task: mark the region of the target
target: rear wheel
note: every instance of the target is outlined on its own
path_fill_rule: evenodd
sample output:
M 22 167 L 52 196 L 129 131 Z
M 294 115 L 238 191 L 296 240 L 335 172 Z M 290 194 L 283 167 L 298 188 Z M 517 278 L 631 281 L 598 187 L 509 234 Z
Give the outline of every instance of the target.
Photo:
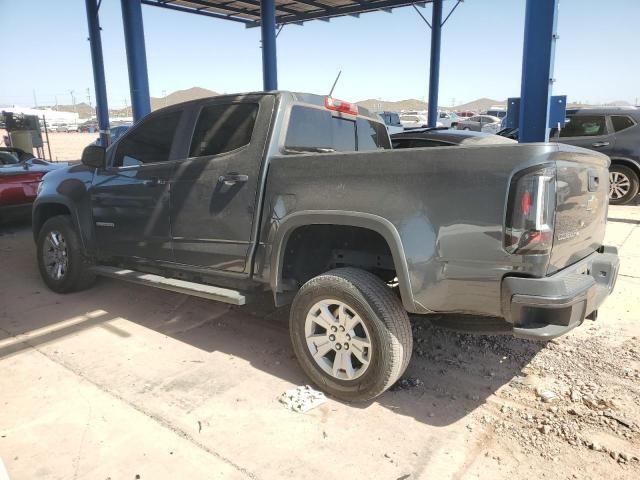
M 611 204 L 618 205 L 623 205 L 628 203 L 635 198 L 638 193 L 640 185 L 638 175 L 630 168 L 624 165 L 612 164 L 609 169 L 609 199 Z
M 91 265 L 82 252 L 80 240 L 76 230 L 68 215 L 59 215 L 46 220 L 39 233 L 37 243 L 37 256 L 40 273 L 47 286 L 52 290 L 58 293 L 67 293 L 84 289 L 90 286 L 96 278 L 90 269 Z
M 294 300 L 290 316 L 290 331 L 294 350 L 300 364 L 313 383 L 332 396 L 349 401 L 366 401 L 375 398 L 395 383 L 405 370 L 409 362 L 412 350 L 411 328 L 407 314 L 399 299 L 383 281 L 369 272 L 352 268 L 342 268 L 333 270 L 310 280 L 301 288 Z
M 470 128 L 468 127 L 464 127 L 463 130 L 468 131 L 470 131 Z

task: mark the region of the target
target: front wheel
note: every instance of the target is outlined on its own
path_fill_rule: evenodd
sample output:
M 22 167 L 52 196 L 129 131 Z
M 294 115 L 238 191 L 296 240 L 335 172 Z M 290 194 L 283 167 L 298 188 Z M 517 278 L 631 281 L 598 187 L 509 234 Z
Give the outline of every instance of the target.
M 404 372 L 409 362 L 412 350 L 412 335 L 408 316 L 399 299 L 383 281 L 369 272 L 352 268 L 341 268 L 333 270 L 309 280 L 300 290 L 293 301 L 290 317 L 290 332 L 294 351 L 301 366 L 313 383 L 332 396 L 348 401 L 365 401 L 373 399 L 393 385 Z
M 635 171 L 628 167 L 623 165 L 614 164 L 609 167 L 609 199 L 611 204 L 616 205 L 623 205 L 628 203 L 635 198 L 639 191 L 640 183 L 638 176 Z
M 84 255 L 78 234 L 69 216 L 65 215 L 59 215 L 46 220 L 39 233 L 37 243 L 37 255 L 39 268 L 42 279 L 51 290 L 58 293 L 67 293 L 84 289 L 90 286 L 96 278 L 90 269 L 90 263 Z

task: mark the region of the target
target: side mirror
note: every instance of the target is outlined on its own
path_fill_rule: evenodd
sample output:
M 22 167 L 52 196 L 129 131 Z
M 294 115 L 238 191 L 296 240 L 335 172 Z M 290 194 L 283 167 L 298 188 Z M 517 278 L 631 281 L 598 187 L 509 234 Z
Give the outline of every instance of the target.
M 104 147 L 96 145 L 88 145 L 83 151 L 81 159 L 82 164 L 94 168 L 105 168 L 106 164 L 106 150 Z

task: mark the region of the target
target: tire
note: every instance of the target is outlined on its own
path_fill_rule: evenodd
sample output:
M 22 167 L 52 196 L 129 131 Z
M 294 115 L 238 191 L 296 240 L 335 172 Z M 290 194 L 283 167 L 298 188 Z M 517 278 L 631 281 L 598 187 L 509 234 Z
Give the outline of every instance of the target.
M 468 127 L 464 127 L 463 130 L 468 131 L 470 131 L 470 128 Z
M 58 215 L 47 220 L 42 227 L 38 235 L 37 244 L 37 256 L 40 273 L 43 280 L 50 289 L 58 293 L 69 293 L 85 289 L 91 286 L 95 279 L 95 275 L 90 271 L 91 263 L 85 256 L 82 250 L 80 241 L 77 231 L 68 215 Z M 60 246 L 55 246 L 55 241 Z
M 358 402 L 371 400 L 384 392 L 397 381 L 407 368 L 411 356 L 413 343 L 411 328 L 408 316 L 398 296 L 380 279 L 371 273 L 353 268 L 339 268 L 311 279 L 298 292 L 293 302 L 290 314 L 290 333 L 294 351 L 302 368 L 314 384 L 328 394 L 345 401 Z M 344 315 L 339 315 L 340 305 L 344 307 Z M 315 349 L 317 360 L 313 356 L 311 349 Z M 307 340 L 309 335 L 315 335 L 312 340 Z M 341 362 L 345 357 L 348 364 Z M 340 363 L 336 371 L 336 362 Z
M 624 205 L 632 201 L 638 193 L 640 186 L 640 181 L 636 172 L 627 166 L 618 164 L 612 164 L 609 169 L 609 179 L 610 183 L 609 198 L 610 205 Z

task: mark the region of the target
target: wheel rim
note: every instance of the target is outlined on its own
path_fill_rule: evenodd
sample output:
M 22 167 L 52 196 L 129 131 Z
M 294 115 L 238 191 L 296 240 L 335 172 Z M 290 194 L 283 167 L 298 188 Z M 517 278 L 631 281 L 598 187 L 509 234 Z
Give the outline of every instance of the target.
M 327 299 L 316 303 L 308 312 L 305 323 L 305 331 L 306 343 L 310 353 L 317 365 L 326 373 L 335 379 L 344 380 L 355 380 L 364 374 L 369 367 L 373 353 L 370 336 L 366 325 L 354 309 L 345 303 L 334 299 Z
M 623 173 L 615 171 L 609 173 L 610 186 L 609 193 L 609 197 L 614 200 L 617 200 L 623 197 L 629 193 L 631 186 L 631 182 L 629 178 Z
M 55 280 L 60 280 L 66 275 L 68 268 L 68 253 L 66 241 L 63 235 L 59 231 L 53 230 L 47 234 L 43 247 L 43 255 L 45 268 L 49 277 Z

